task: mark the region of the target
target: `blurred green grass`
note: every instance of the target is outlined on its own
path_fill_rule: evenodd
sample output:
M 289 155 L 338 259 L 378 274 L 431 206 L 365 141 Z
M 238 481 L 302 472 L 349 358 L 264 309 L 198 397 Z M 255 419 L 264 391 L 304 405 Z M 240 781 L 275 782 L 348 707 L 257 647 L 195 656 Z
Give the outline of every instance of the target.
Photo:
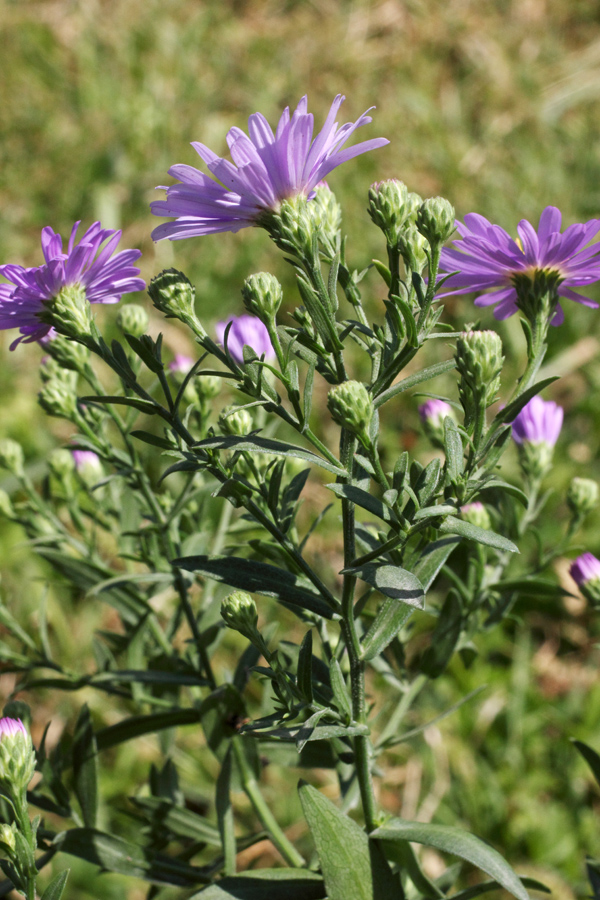
M 344 205 L 353 263 L 360 268 L 381 251 L 375 228 L 365 229 L 366 191 L 371 181 L 398 176 L 423 195 L 444 194 L 462 214 L 475 209 L 512 231 L 521 217 L 534 219 L 548 203 L 562 208 L 566 224 L 600 215 L 600 25 L 596 4 L 580 0 L 498 0 L 494 2 L 397 0 L 251 0 L 194 2 L 187 0 L 0 0 L 0 97 L 0 262 L 39 263 L 39 231 L 47 223 L 66 234 L 76 218 L 124 229 L 123 246 L 140 246 L 145 278 L 169 264 L 185 270 L 198 286 L 199 306 L 208 319 L 240 309 L 239 285 L 250 272 L 270 268 L 292 287 L 284 262 L 260 231 L 153 246 L 149 232 L 158 222 L 147 209 L 156 185 L 168 183 L 167 169 L 175 162 L 198 162 L 189 142 L 197 139 L 224 153 L 226 130 L 259 109 L 272 121 L 306 92 L 319 123 L 337 91 L 348 95 L 342 116 L 352 120 L 374 103 L 377 107 L 368 135 L 390 137 L 390 146 L 354 161 L 333 174 L 330 183 Z M 502 848 L 508 858 L 557 883 L 557 896 L 568 898 L 571 884 L 582 894 L 583 856 L 600 852 L 600 816 L 590 778 L 567 741 L 572 734 L 600 748 L 600 695 L 595 681 L 597 625 L 583 609 L 519 610 L 520 624 L 482 640 L 482 658 L 468 673 L 457 660 L 450 675 L 432 689 L 420 715 L 435 714 L 482 681 L 489 685 L 485 696 L 440 725 L 450 778 L 436 809 L 440 821 L 461 822 Z M 598 451 L 600 440 L 598 313 L 571 307 L 565 325 L 553 333 L 548 368 L 565 374 L 552 396 L 566 407 L 568 430 L 559 447 L 553 483 L 558 495 L 546 515 L 551 538 L 563 488 L 572 474 L 599 476 Z M 36 413 L 38 348 L 21 347 L 12 355 L 2 335 L 0 431 L 23 442 L 31 465 L 42 469 L 44 456 L 66 433 Z M 427 741 L 416 739 L 396 758 L 397 788 L 386 788 L 382 799 L 391 810 L 401 805 L 420 759 L 421 801 L 439 789 L 443 760 L 433 731 Z M 34 579 L 44 573 L 18 545 L 20 534 L 4 528 L 0 550 L 4 589 L 26 615 L 35 616 Z M 100 621 L 97 613 L 54 593 L 52 626 L 66 656 L 76 657 L 82 637 Z M 142 772 L 133 755 L 106 774 L 113 798 L 134 792 Z M 402 432 L 387 431 L 389 453 L 418 439 L 414 407 Z M 516 321 L 501 327 L 511 364 L 523 345 Z M 44 714 L 70 718 L 73 708 L 45 696 Z M 468 301 L 458 300 L 447 311 L 461 321 L 476 317 Z M 86 888 L 86 868 L 73 882 L 79 897 L 98 897 L 98 887 Z M 587 528 L 583 542 L 598 553 L 597 514 Z M 119 896 L 121 881 L 106 879 L 103 897 Z M 167 344 L 179 350 L 177 332 L 167 328 Z M 67 625 L 78 616 L 79 640 Z M 95 697 L 93 711 L 102 716 L 102 701 Z

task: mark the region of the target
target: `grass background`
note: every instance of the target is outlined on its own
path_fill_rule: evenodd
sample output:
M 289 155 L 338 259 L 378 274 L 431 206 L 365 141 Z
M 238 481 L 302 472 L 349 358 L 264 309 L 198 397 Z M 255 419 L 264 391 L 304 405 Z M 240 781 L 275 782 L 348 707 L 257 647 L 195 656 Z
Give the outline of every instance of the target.
M 185 270 L 197 285 L 200 307 L 208 320 L 240 310 L 239 284 L 250 273 L 267 267 L 289 284 L 284 262 L 260 230 L 154 246 L 149 233 L 158 222 L 147 209 L 156 185 L 168 183 L 167 168 L 176 162 L 197 163 L 190 141 L 199 140 L 224 154 L 226 130 L 259 109 L 272 121 L 306 92 L 318 124 L 338 91 L 348 95 L 342 117 L 349 121 L 375 103 L 374 122 L 360 137 L 387 136 L 391 144 L 334 172 L 329 181 L 344 206 L 353 262 L 359 268 L 382 251 L 375 228 L 365 228 L 366 191 L 371 181 L 397 176 L 425 196 L 441 194 L 453 201 L 460 216 L 475 209 L 512 231 L 520 217 L 536 219 L 546 204 L 560 206 L 567 224 L 600 215 L 600 8 L 590 0 L 407 0 L 300 0 L 206 0 L 0 0 L 0 97 L 0 262 L 40 263 L 39 232 L 46 224 L 67 235 L 75 219 L 124 228 L 123 246 L 142 248 L 142 274 L 148 278 L 169 264 Z M 517 867 L 545 879 L 564 900 L 584 894 L 584 854 L 600 855 L 600 816 L 592 781 L 567 740 L 574 735 L 600 748 L 600 687 L 597 681 L 596 623 L 582 605 L 572 601 L 566 609 L 521 609 L 519 619 L 483 642 L 480 662 L 468 672 L 458 663 L 425 699 L 420 716 L 431 717 L 481 682 L 488 685 L 484 696 L 395 755 L 380 799 L 389 810 L 466 826 L 498 846 Z M 560 495 L 572 474 L 599 476 L 600 417 L 598 348 L 599 314 L 570 306 L 566 323 L 552 335 L 548 370 L 565 376 L 551 395 L 566 407 L 567 425 L 558 452 L 553 484 Z M 0 432 L 23 442 L 32 470 L 42 470 L 44 454 L 66 435 L 38 415 L 35 399 L 39 350 L 30 346 L 8 353 L 9 338 L 2 334 Z M 14 529 L 3 529 L 0 552 L 7 598 L 26 617 L 35 616 L 37 567 Z M 55 596 L 51 624 L 65 655 L 76 657 L 80 641 L 96 624 L 95 612 Z M 121 897 L 125 887 L 110 875 L 90 887 L 88 868 L 76 866 L 70 897 Z M 105 779 L 114 802 L 136 790 L 139 771 L 133 754 Z M 72 698 L 37 697 L 36 720 L 73 721 Z M 509 358 L 522 353 L 522 339 L 516 322 L 501 327 Z M 417 439 L 414 412 L 402 434 L 390 430 L 385 441 L 409 446 Z M 200 793 L 206 773 L 189 748 L 186 771 Z M 598 516 L 594 516 L 583 538 L 587 548 L 599 552 Z M 448 317 L 476 318 L 467 299 L 449 306 Z M 184 350 L 186 339 L 168 327 L 165 340 L 173 350 Z M 275 799 L 286 794 L 273 774 L 267 788 Z M 440 861 L 430 851 L 424 858 L 434 874 Z M 548 515 L 549 541 L 556 525 Z

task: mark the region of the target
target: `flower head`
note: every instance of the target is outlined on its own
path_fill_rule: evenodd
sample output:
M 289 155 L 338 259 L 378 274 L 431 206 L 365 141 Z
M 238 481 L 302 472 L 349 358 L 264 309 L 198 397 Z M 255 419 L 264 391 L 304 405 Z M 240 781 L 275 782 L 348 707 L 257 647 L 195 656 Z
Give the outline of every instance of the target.
M 0 720 L 0 785 L 5 793 L 12 797 L 22 795 L 33 776 L 36 758 L 30 735 L 20 719 L 15 719 L 3 716 Z
M 95 222 L 76 244 L 77 231 L 80 223 L 76 222 L 72 230 L 66 252 L 63 252 L 62 238 L 49 227 L 43 228 L 41 240 L 45 263 L 38 267 L 28 268 L 10 264 L 0 266 L 0 272 L 10 284 L 0 284 L 0 330 L 19 328 L 20 336 L 11 344 L 11 350 L 22 341 L 27 343 L 44 339 L 52 330 L 51 325 L 43 320 L 47 305 L 57 297 L 64 288 L 76 286 L 81 289 L 89 303 L 117 303 L 123 294 L 144 289 L 146 283 L 139 277 L 139 270 L 132 265 L 141 255 L 140 250 L 125 250 L 114 254 L 122 232 L 102 228 L 100 222 Z
M 600 243 L 585 247 L 600 230 L 600 220 L 593 219 L 585 224 L 574 224 L 561 233 L 561 212 L 554 207 L 546 207 L 540 217 L 537 232 L 527 220 L 521 220 L 517 228 L 519 240 L 515 240 L 503 229 L 475 212 L 465 216 L 464 223 L 457 222 L 456 226 L 463 240 L 453 241 L 455 249 L 443 249 L 441 256 L 440 272 L 455 272 L 445 282 L 444 287 L 450 293 L 484 292 L 474 301 L 477 306 L 496 305 L 494 317 L 504 320 L 518 311 L 522 291 L 533 288 L 536 283 L 550 285 L 558 295 L 597 309 L 599 303 L 571 289 L 585 286 L 600 280 Z M 565 317 L 561 308 L 558 304 L 554 309 L 552 324 L 560 325 Z
M 307 110 L 307 97 L 303 97 L 292 115 L 286 107 L 274 132 L 261 112 L 250 115 L 248 122 L 249 136 L 237 127 L 229 129 L 227 141 L 233 162 L 220 158 L 203 144 L 196 142 L 191 144 L 210 170 L 211 177 L 188 165 L 174 165 L 168 172 L 181 183 L 161 188 L 167 191 L 167 200 L 151 203 L 152 214 L 178 217 L 176 221 L 158 226 L 152 233 L 153 240 L 169 239 L 173 240 L 226 231 L 236 232 L 242 228 L 255 225 L 265 212 L 278 210 L 281 201 L 302 194 L 312 199 L 315 188 L 333 169 L 356 156 L 389 143 L 385 138 L 373 139 L 342 149 L 356 129 L 371 122 L 371 117 L 365 113 L 355 122 L 339 126 L 334 120 L 345 97 L 337 94 L 321 131 L 313 138 L 314 118 Z
M 581 587 L 591 581 L 600 583 L 600 561 L 591 552 L 586 552 L 574 560 L 570 567 L 570 573 L 577 585 Z
M 0 741 L 4 740 L 7 737 L 14 737 L 15 735 L 20 733 L 28 738 L 28 734 L 27 730 L 20 719 L 15 719 L 7 717 L 0 718 Z
M 230 355 L 236 363 L 244 363 L 243 347 L 247 344 L 259 357 L 264 354 L 267 360 L 273 360 L 275 355 L 267 329 L 263 323 L 257 317 L 244 314 L 238 317 L 232 316 L 225 320 L 218 322 L 215 327 L 216 336 L 219 343 L 223 344 L 225 340 L 225 333 L 229 324 L 231 323 L 227 336 L 227 348 Z
M 443 420 L 448 416 L 453 417 L 454 416 L 452 407 L 446 402 L 439 399 L 433 398 L 428 400 L 418 407 L 418 412 L 422 422 L 434 425 L 438 427 L 443 424 Z
M 176 354 L 173 360 L 168 365 L 169 371 L 174 374 L 179 374 L 183 375 L 187 374 L 194 364 L 194 360 L 189 356 L 182 354 Z
M 515 419 L 512 426 L 512 436 L 517 444 L 529 443 L 534 444 L 546 444 L 553 448 L 556 443 L 562 427 L 564 413 L 562 408 L 552 401 L 544 401 L 537 394 L 527 403 Z

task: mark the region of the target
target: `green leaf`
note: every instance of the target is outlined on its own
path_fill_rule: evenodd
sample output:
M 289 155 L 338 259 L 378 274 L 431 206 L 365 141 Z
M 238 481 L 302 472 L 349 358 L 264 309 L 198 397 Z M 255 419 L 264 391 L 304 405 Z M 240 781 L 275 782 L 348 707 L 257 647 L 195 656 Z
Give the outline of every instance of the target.
M 144 879 L 156 883 L 170 884 L 181 887 L 191 887 L 208 881 L 208 877 L 203 869 L 183 863 L 154 851 L 145 851 L 137 845 L 92 828 L 75 828 L 58 834 L 52 843 L 58 850 L 99 866 L 102 870 Z
M 82 707 L 76 724 L 72 750 L 72 757 L 74 780 L 74 789 L 81 808 L 84 824 L 92 829 L 96 826 L 98 799 L 98 774 L 97 745 L 89 711 L 87 704 Z
M 573 739 L 572 742 L 576 748 L 586 761 L 591 769 L 594 776 L 600 786 L 600 755 L 594 750 L 583 742 Z
M 131 797 L 130 799 L 133 805 L 151 815 L 154 821 L 158 821 L 173 833 L 173 834 L 217 847 L 221 847 L 221 839 L 218 830 L 202 816 L 184 807 L 178 806 L 163 797 Z
M 490 530 L 473 525 L 465 521 L 452 516 L 448 516 L 439 527 L 439 531 L 444 534 L 455 534 L 502 551 L 519 553 L 518 547 L 510 540 Z
M 495 477 L 487 481 L 479 487 L 479 491 L 482 491 L 490 489 L 498 489 L 518 500 L 525 508 L 528 503 L 527 495 L 518 487 L 509 483 L 498 477 Z
M 395 396 L 421 383 L 451 370 L 456 366 L 455 360 L 453 359 L 430 366 L 413 375 L 398 382 L 374 398 L 374 405 L 376 409 L 387 402 Z
M 473 900 L 473 898 L 478 897 L 485 893 L 497 890 L 502 886 L 496 881 L 488 881 L 471 887 L 452 895 L 448 900 Z M 522 876 L 520 879 L 524 887 L 533 890 L 550 894 L 551 890 L 546 886 L 535 879 Z
M 66 869 L 59 873 L 48 885 L 42 895 L 41 900 L 61 900 L 62 895 L 71 869 Z
M 437 678 L 445 669 L 453 654 L 462 632 L 462 608 L 459 596 L 454 590 L 450 590 L 440 611 L 436 626 L 431 636 L 431 643 L 424 653 L 419 666 L 420 670 L 432 679 Z
M 384 564 L 368 563 L 359 567 L 343 570 L 343 574 L 347 573 L 356 575 L 386 596 L 413 607 L 424 608 L 424 590 L 422 584 L 415 575 L 400 567 Z
M 444 446 L 446 458 L 446 479 L 448 484 L 455 484 L 460 482 L 464 467 L 464 452 L 461 437 L 456 424 L 450 416 L 446 416 L 444 420 Z
M 173 442 L 146 431 L 142 430 L 134 430 L 130 432 L 131 436 L 148 444 L 167 450 L 174 450 L 175 449 Z
M 414 566 L 414 573 L 423 586 L 424 592 L 430 588 L 441 569 L 445 564 L 450 555 L 460 542 L 460 537 L 447 537 L 431 543 L 427 546 Z
M 312 630 L 308 630 L 299 649 L 297 669 L 297 684 L 300 691 L 307 703 L 312 703 L 313 699 L 312 668 L 312 649 L 313 643 Z
M 140 736 L 169 728 L 199 724 L 201 715 L 201 709 L 189 708 L 185 709 L 175 709 L 170 711 L 145 715 L 132 716 L 116 724 L 100 730 L 96 733 L 96 739 L 99 750 L 104 750 Z
M 501 592 L 510 592 L 515 591 L 522 595 L 536 597 L 553 598 L 573 596 L 566 590 L 553 582 L 539 578 L 521 578 L 519 579 L 510 579 L 492 584 L 488 586 L 489 590 Z
M 334 656 L 329 665 L 329 670 L 331 685 L 333 692 L 335 703 L 338 709 L 346 719 L 347 721 L 351 721 L 352 717 L 352 707 L 345 680 L 338 661 Z
M 231 802 L 232 762 L 232 749 L 230 743 L 222 763 L 216 784 L 215 807 L 217 815 L 219 831 L 223 850 L 225 875 L 235 875 L 236 867 L 236 855 L 237 851 L 233 808 Z
M 208 450 L 213 449 L 231 449 L 252 452 L 259 452 L 284 457 L 298 458 L 327 470 L 338 476 L 347 476 L 346 470 L 299 446 L 276 440 L 253 435 L 252 438 L 233 436 L 207 438 L 194 444 L 194 449 Z
M 415 607 L 388 598 L 381 605 L 374 620 L 362 641 L 362 647 L 361 658 L 367 661 L 375 658 L 389 645 L 412 614 Z
M 358 506 L 370 512 L 377 517 L 389 524 L 398 525 L 399 521 L 394 511 L 369 493 L 353 485 L 341 484 L 328 484 L 324 486 L 339 497 L 347 499 Z
M 329 900 L 393 900 L 402 896 L 398 879 L 393 875 L 377 844 L 370 841 L 366 833 L 349 817 L 343 813 L 320 792 L 308 784 L 300 782 L 299 792 L 304 814 L 316 846 Z
M 109 404 L 124 405 L 135 409 L 148 415 L 153 415 L 162 412 L 162 408 L 157 404 L 140 398 L 129 397 L 117 395 L 105 396 L 100 396 L 90 395 L 92 396 L 80 397 L 81 403 Z
M 191 556 L 173 560 L 172 565 L 195 572 L 237 588 L 264 596 L 273 597 L 288 604 L 306 609 L 328 619 L 332 619 L 333 604 L 303 586 L 300 577 L 292 573 L 268 564 L 240 557 L 226 556 Z
M 242 873 L 233 877 L 226 877 L 190 897 L 189 900 L 283 900 L 322 900 L 326 897 L 325 886 L 320 875 L 305 869 L 280 868 L 278 869 L 256 869 Z
M 454 827 L 407 821 L 399 818 L 394 818 L 381 827 L 372 832 L 371 837 L 386 841 L 408 841 L 420 843 L 457 856 L 475 865 L 520 900 L 531 900 L 519 878 L 499 853 L 480 839 L 473 835 Z

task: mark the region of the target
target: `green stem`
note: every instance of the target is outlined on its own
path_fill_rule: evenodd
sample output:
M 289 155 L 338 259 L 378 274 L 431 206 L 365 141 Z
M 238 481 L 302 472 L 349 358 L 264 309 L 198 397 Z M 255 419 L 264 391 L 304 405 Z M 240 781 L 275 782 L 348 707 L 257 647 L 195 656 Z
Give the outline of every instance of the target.
M 286 836 L 274 817 L 261 793 L 259 785 L 249 764 L 242 743 L 240 736 L 232 738 L 232 746 L 236 761 L 240 772 L 243 788 L 252 805 L 255 812 L 264 828 L 268 833 L 274 845 L 279 851 L 286 862 L 294 868 L 302 868 L 306 864 L 304 859 Z

